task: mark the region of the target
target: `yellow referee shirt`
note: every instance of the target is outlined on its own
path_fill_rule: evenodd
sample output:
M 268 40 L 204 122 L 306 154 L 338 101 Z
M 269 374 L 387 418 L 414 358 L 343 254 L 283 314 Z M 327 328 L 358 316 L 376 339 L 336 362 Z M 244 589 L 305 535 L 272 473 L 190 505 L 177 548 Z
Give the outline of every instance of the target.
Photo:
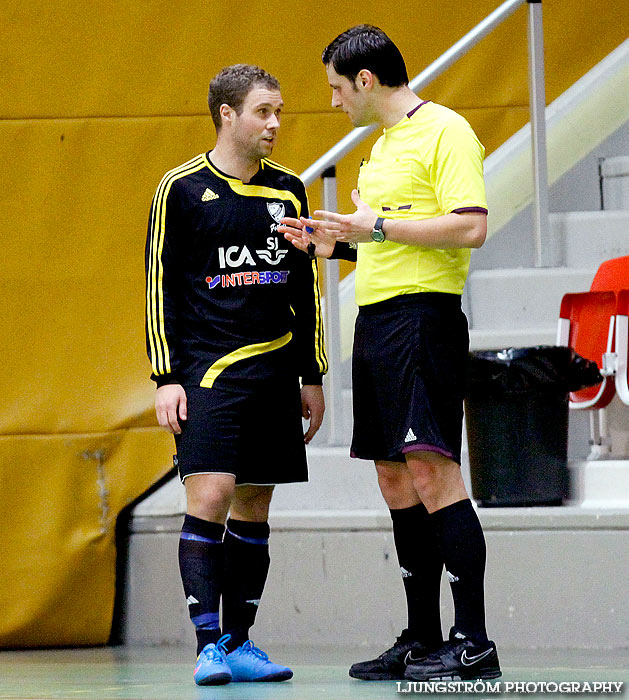
M 392 219 L 416 219 L 433 218 L 453 212 L 487 211 L 483 174 L 484 148 L 465 119 L 450 109 L 431 102 L 424 102 L 391 128 L 385 130 L 373 147 L 369 162 L 362 163 L 357 185 L 361 197 L 379 216 Z M 356 272 L 356 301 L 359 306 L 375 303 L 400 295 L 427 291 L 461 294 L 469 268 L 471 249 L 434 249 L 386 241 L 382 243 L 359 243 Z

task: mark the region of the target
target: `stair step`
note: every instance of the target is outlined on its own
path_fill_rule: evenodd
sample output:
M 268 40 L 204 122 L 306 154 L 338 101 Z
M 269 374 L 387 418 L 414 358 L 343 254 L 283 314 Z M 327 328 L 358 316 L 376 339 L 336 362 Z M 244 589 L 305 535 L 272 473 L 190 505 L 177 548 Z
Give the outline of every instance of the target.
M 563 251 L 563 261 L 568 268 L 587 268 L 596 269 L 605 260 L 629 254 L 629 210 L 600 211 L 555 213 L 550 215 L 550 222 L 553 235 L 559 242 L 559 249 Z
M 621 508 L 626 507 L 629 497 L 629 460 L 584 460 L 568 464 L 571 471 L 571 503 L 584 508 Z
M 477 330 L 473 328 L 470 332 L 470 347 L 471 351 L 492 350 L 514 347 L 528 347 L 542 345 L 554 345 L 556 340 L 556 325 L 536 328 Z
M 510 332 L 528 329 L 546 329 L 555 328 L 562 298 L 565 293 L 584 291 L 589 289 L 594 275 L 593 269 L 563 268 L 522 268 L 513 269 L 477 270 L 472 273 L 469 279 L 471 307 L 471 321 L 474 331 L 501 330 Z

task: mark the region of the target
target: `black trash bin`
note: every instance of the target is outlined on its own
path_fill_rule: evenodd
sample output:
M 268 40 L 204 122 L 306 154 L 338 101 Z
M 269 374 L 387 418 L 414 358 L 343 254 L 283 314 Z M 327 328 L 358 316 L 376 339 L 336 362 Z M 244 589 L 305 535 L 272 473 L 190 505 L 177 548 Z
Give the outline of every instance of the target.
M 568 393 L 599 383 L 602 379 L 596 364 L 579 356 L 572 348 L 555 346 L 537 346 L 471 353 L 465 409 L 473 498 L 482 506 L 532 506 L 561 505 L 568 495 L 569 485 L 567 462 L 568 425 Z

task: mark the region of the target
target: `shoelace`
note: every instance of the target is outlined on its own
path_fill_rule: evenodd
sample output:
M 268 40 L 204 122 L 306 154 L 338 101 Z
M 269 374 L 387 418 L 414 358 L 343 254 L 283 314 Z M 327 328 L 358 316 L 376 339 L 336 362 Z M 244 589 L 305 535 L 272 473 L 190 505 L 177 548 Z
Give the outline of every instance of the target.
M 221 649 L 224 653 L 227 653 L 227 643 L 231 638 L 231 634 L 223 634 L 225 635 L 221 636 L 216 644 L 216 647 Z
M 391 648 L 386 650 L 376 658 L 381 659 L 389 658 L 387 657 L 392 653 L 396 653 L 397 649 L 410 641 L 406 638 L 404 638 L 404 633 L 398 637 Z
M 242 650 L 250 652 L 257 656 L 263 660 L 268 661 L 268 655 L 260 649 L 255 646 L 251 640 L 247 640 L 242 646 Z
M 227 653 L 227 649 L 226 644 L 231 638 L 231 634 L 225 634 L 217 641 L 214 647 L 206 651 L 206 655 L 209 657 L 212 662 L 219 662 L 223 661 L 224 657 L 223 655 Z

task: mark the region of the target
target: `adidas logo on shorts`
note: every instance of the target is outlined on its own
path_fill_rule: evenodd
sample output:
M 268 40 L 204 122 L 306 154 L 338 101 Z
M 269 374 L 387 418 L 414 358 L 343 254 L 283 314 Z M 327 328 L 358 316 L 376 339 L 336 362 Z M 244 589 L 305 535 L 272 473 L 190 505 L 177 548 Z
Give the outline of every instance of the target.
M 418 439 L 410 427 L 405 438 L 405 442 L 409 442 L 417 440 Z

